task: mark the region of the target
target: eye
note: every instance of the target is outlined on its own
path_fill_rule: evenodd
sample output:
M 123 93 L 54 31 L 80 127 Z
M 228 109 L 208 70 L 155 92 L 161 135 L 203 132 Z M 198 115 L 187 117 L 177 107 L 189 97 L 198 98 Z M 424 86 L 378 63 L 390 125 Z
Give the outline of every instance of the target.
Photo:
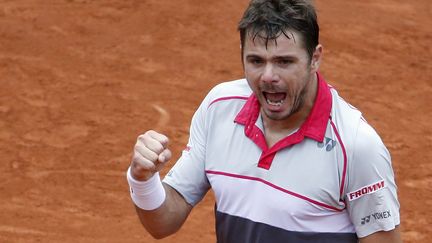
M 247 59 L 249 63 L 250 63 L 254 65 L 261 65 L 263 62 L 263 60 L 259 58 L 253 57 Z
M 284 66 L 288 65 L 292 63 L 292 60 L 288 59 L 279 59 L 278 61 L 277 59 L 277 64 Z
M 255 64 L 259 64 L 263 63 L 263 61 L 259 59 L 254 59 L 252 62 Z

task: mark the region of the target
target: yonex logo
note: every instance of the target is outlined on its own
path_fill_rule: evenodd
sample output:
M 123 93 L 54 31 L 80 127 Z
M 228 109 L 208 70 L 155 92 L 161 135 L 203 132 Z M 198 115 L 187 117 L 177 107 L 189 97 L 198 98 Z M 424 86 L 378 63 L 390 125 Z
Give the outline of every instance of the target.
M 385 212 L 381 212 L 372 214 L 373 218 L 376 220 L 384 219 L 387 218 L 391 217 L 391 215 L 390 211 L 383 211 Z
M 336 145 L 338 143 L 334 140 L 330 138 L 326 137 L 325 136 L 325 140 L 322 142 L 318 142 L 317 144 L 318 148 L 324 148 L 322 147 L 326 146 L 326 151 L 331 151 Z
M 370 220 L 371 216 L 369 216 L 371 215 L 367 216 L 361 219 L 361 224 L 363 225 L 370 222 Z
M 361 218 L 361 224 L 364 225 L 370 222 L 371 218 L 373 217 L 374 220 L 378 220 L 385 219 L 391 217 L 391 215 L 390 211 L 386 211 L 382 212 L 374 213 L 363 218 Z

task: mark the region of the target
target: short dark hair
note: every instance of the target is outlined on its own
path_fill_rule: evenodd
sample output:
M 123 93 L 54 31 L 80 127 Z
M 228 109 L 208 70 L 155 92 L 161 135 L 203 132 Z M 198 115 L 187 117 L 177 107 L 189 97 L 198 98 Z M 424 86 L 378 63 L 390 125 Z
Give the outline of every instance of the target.
M 305 0 L 251 0 L 251 1 L 238 25 L 238 29 L 240 33 L 240 37 L 242 49 L 242 57 L 243 55 L 243 49 L 245 42 L 246 35 L 249 35 L 254 41 L 256 37 L 264 38 L 266 46 L 267 46 L 269 40 L 275 40 L 282 34 L 289 38 L 293 38 L 286 32 L 294 31 L 301 35 L 305 49 L 311 59 L 316 47 L 319 43 L 319 27 L 317 21 L 317 17 L 314 6 L 312 5 L 311 1 Z

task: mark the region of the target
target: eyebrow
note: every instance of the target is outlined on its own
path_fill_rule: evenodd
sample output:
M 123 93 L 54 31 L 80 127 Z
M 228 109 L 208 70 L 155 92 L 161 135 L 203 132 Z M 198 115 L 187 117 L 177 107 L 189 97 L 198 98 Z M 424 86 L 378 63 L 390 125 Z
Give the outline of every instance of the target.
M 296 59 L 298 58 L 292 55 L 276 55 L 278 56 L 274 56 L 270 59 Z M 247 54 L 245 57 L 246 59 L 251 58 L 263 58 L 260 55 L 256 54 Z
M 244 57 L 247 59 L 248 58 L 260 58 L 262 57 L 256 54 L 248 54 Z

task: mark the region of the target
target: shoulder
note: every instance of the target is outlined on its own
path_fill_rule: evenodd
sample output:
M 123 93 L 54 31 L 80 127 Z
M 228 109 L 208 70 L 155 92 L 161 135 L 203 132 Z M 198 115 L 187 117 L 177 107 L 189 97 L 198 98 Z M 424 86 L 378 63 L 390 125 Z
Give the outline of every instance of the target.
M 381 138 L 373 127 L 369 124 L 368 124 L 366 120 L 362 118 L 359 123 L 357 131 L 356 142 L 356 149 L 362 151 L 362 152 L 366 152 L 370 151 L 371 147 L 384 147 L 384 145 L 381 139 Z
M 331 114 L 333 118 L 338 119 L 339 122 L 352 124 L 354 120 L 355 121 L 360 121 L 358 120 L 362 118 L 362 113 L 355 107 L 343 99 L 334 88 L 330 88 L 330 89 L 332 96 L 332 112 Z M 343 124 L 346 125 L 348 124 Z
M 236 80 L 230 81 L 220 83 L 213 87 L 208 93 L 196 111 L 194 117 L 200 117 L 203 119 L 210 115 L 215 115 L 215 109 L 222 113 L 230 111 L 230 112 L 234 112 L 238 111 L 249 97 L 251 95 L 252 91 L 247 83 L 246 79 L 240 79 Z
M 363 178 L 357 178 L 364 182 L 356 186 L 366 185 L 369 183 L 374 183 L 380 178 L 384 178 L 383 174 L 388 173 L 391 169 L 391 157 L 381 138 L 373 127 L 368 123 L 359 110 L 340 97 L 335 90 L 332 90 L 333 100 L 332 119 L 338 132 L 344 143 L 346 151 L 348 166 L 348 175 L 357 175 L 361 174 Z M 351 185 L 354 185 L 352 177 L 348 179 Z M 367 174 L 370 176 L 365 176 Z
M 362 114 L 357 108 L 353 106 L 342 98 L 335 89 L 331 88 L 332 97 L 332 101 L 331 120 L 335 128 L 340 135 L 346 146 L 347 150 L 351 150 L 355 141 L 357 135 L 358 129 L 359 124 L 362 118 Z
M 347 148 L 348 156 L 351 161 L 354 157 L 358 158 L 370 154 L 378 154 L 388 153 L 380 137 L 375 130 L 366 120 L 358 109 L 339 96 L 335 89 L 331 90 L 333 98 L 332 120 L 345 143 Z
M 372 126 L 362 119 L 359 123 L 358 127 L 357 134 L 354 145 L 352 160 L 353 166 L 358 170 L 376 170 L 387 171 L 391 170 L 391 157 L 389 152 L 383 142 L 381 138 Z M 380 175 L 383 177 L 385 175 Z

